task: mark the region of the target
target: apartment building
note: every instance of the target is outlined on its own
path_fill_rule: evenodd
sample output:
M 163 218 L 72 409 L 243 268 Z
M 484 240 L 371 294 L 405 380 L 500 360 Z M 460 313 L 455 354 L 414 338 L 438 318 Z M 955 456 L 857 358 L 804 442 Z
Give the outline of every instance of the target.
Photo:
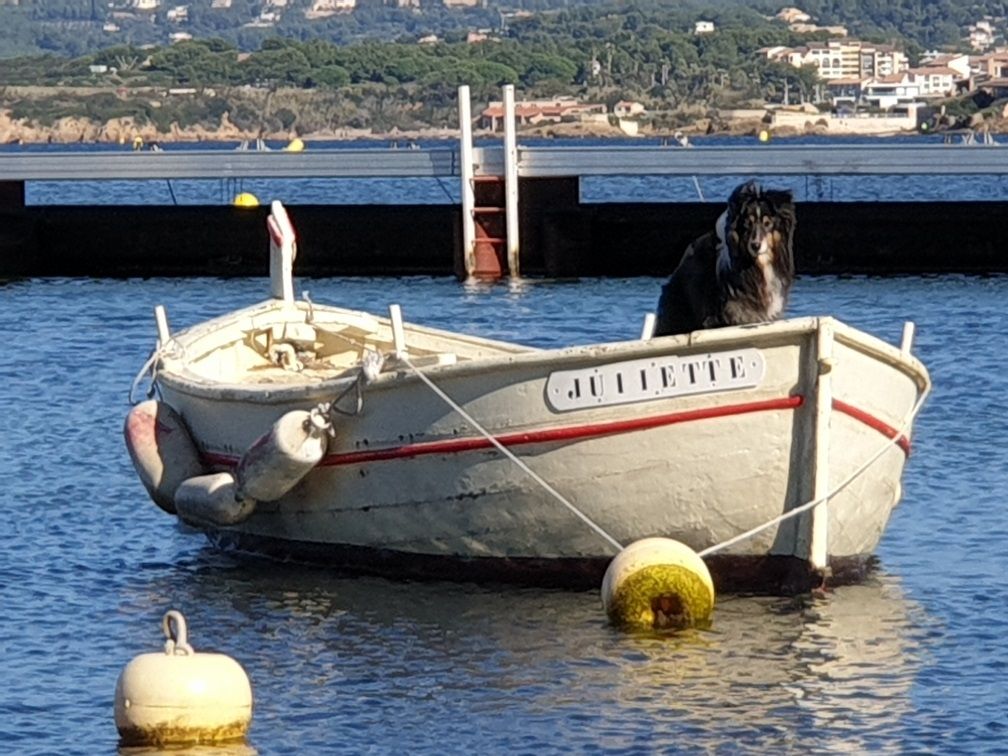
M 891 45 L 877 44 L 844 38 L 830 40 L 826 42 L 814 42 L 807 45 L 793 48 L 783 47 L 768 48 L 763 51 L 769 60 L 775 60 L 799 67 L 810 64 L 816 66 L 821 79 L 828 81 L 856 77 L 887 76 L 904 71 L 910 66 L 906 54 Z

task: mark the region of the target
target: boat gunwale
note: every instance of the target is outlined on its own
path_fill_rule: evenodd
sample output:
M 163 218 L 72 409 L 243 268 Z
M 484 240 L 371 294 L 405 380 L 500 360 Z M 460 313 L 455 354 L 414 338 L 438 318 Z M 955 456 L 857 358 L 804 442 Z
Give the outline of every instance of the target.
M 608 355 L 621 360 L 639 359 L 655 354 L 690 355 L 741 342 L 760 349 L 763 341 L 812 334 L 827 323 L 833 327 L 836 338 L 849 347 L 858 349 L 911 377 L 921 393 L 930 390 L 931 382 L 927 369 L 914 355 L 830 316 L 803 316 L 779 321 L 711 329 L 685 334 L 542 349 L 410 323 L 404 324 L 407 330 L 475 345 L 515 350 L 501 354 L 424 367 L 424 375 L 456 378 L 519 366 L 534 366 L 541 363 L 561 363 L 556 369 L 568 369 L 580 361 L 595 362 Z M 358 373 L 351 368 L 337 377 L 291 384 L 250 384 L 195 380 L 173 367 L 177 363 L 185 365 L 185 346 L 218 330 L 223 330 L 243 318 L 266 314 L 273 310 L 282 315 L 284 304 L 277 299 L 228 313 L 179 331 L 171 340 L 182 347 L 182 356 L 162 355 L 156 378 L 176 391 L 200 398 L 240 401 L 255 404 L 320 400 L 348 387 L 358 380 Z M 421 380 L 405 365 L 385 370 L 369 384 L 384 387 Z M 390 320 L 362 311 L 312 303 L 315 312 L 344 313 L 371 318 L 383 326 L 390 327 Z

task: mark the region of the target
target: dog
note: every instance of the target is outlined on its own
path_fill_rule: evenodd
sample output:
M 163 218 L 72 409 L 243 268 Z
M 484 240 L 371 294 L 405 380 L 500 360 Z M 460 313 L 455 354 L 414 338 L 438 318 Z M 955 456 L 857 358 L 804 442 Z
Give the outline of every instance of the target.
M 736 187 L 730 196 L 725 210 L 718 219 L 714 229 L 692 242 L 661 292 L 653 336 L 688 333 L 696 330 L 769 321 L 777 318 L 784 312 L 794 277 L 793 242 L 796 220 L 792 193 L 786 190 L 766 190 L 753 180 Z

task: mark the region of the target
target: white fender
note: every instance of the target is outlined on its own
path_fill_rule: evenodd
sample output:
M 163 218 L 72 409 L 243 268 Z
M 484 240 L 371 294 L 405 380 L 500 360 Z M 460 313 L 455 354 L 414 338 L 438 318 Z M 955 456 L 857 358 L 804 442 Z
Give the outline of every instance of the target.
M 175 491 L 184 480 L 204 473 L 198 452 L 181 417 L 168 405 L 156 400 L 148 400 L 135 405 L 129 412 L 124 423 L 124 438 L 131 458 L 137 473 L 153 501 L 166 512 L 175 514 L 174 498 Z
M 320 411 L 292 410 L 277 420 L 269 432 L 260 437 L 243 455 L 236 470 L 237 487 L 240 496 L 268 502 L 280 499 L 311 471 L 324 456 L 327 446 L 328 421 Z
M 254 512 L 256 504 L 254 500 L 239 496 L 233 475 L 227 472 L 196 476 L 188 479 L 179 485 L 175 493 L 174 504 L 180 519 L 191 525 L 198 526 L 207 525 L 228 526 L 242 522 Z

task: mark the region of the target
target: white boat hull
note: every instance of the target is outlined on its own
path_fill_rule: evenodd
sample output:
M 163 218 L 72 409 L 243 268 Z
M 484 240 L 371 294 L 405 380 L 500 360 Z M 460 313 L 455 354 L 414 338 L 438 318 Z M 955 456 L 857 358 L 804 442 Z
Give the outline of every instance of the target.
M 807 318 L 758 326 L 719 329 L 682 336 L 544 351 L 407 326 L 405 339 L 425 345 L 418 370 L 596 526 L 624 545 L 649 536 L 669 536 L 698 551 L 712 549 L 853 479 L 821 505 L 711 554 L 707 559 L 721 590 L 780 579 L 817 580 L 832 567 L 835 573 L 864 564 L 874 552 L 901 492 L 900 481 L 909 450 L 909 423 L 930 383 L 925 368 L 908 353 L 827 318 Z M 220 544 L 287 557 L 330 561 L 359 571 L 595 584 L 616 550 L 544 487 L 499 450 L 401 361 L 361 388 L 361 412 L 339 416 L 324 460 L 279 501 L 259 503 L 251 517 L 235 526 L 206 528 Z M 294 409 L 309 409 L 353 389 L 356 371 L 264 380 L 237 355 L 256 333 L 284 321 L 338 324 L 350 311 L 277 302 L 259 306 L 172 336 L 178 348 L 162 357 L 157 383 L 163 399 L 183 417 L 208 471 L 233 469 L 246 449 L 279 417 Z M 742 371 L 753 352 L 761 362 L 757 377 L 731 383 L 728 367 Z M 669 389 L 654 383 L 670 360 L 677 363 L 679 385 Z M 375 319 L 371 327 L 376 343 L 393 329 L 386 319 Z M 709 356 L 719 360 L 716 385 L 711 384 Z M 830 332 L 828 361 L 823 358 L 823 328 Z M 591 385 L 589 377 L 604 374 L 608 386 Z M 874 454 L 878 458 L 858 475 L 858 469 Z

